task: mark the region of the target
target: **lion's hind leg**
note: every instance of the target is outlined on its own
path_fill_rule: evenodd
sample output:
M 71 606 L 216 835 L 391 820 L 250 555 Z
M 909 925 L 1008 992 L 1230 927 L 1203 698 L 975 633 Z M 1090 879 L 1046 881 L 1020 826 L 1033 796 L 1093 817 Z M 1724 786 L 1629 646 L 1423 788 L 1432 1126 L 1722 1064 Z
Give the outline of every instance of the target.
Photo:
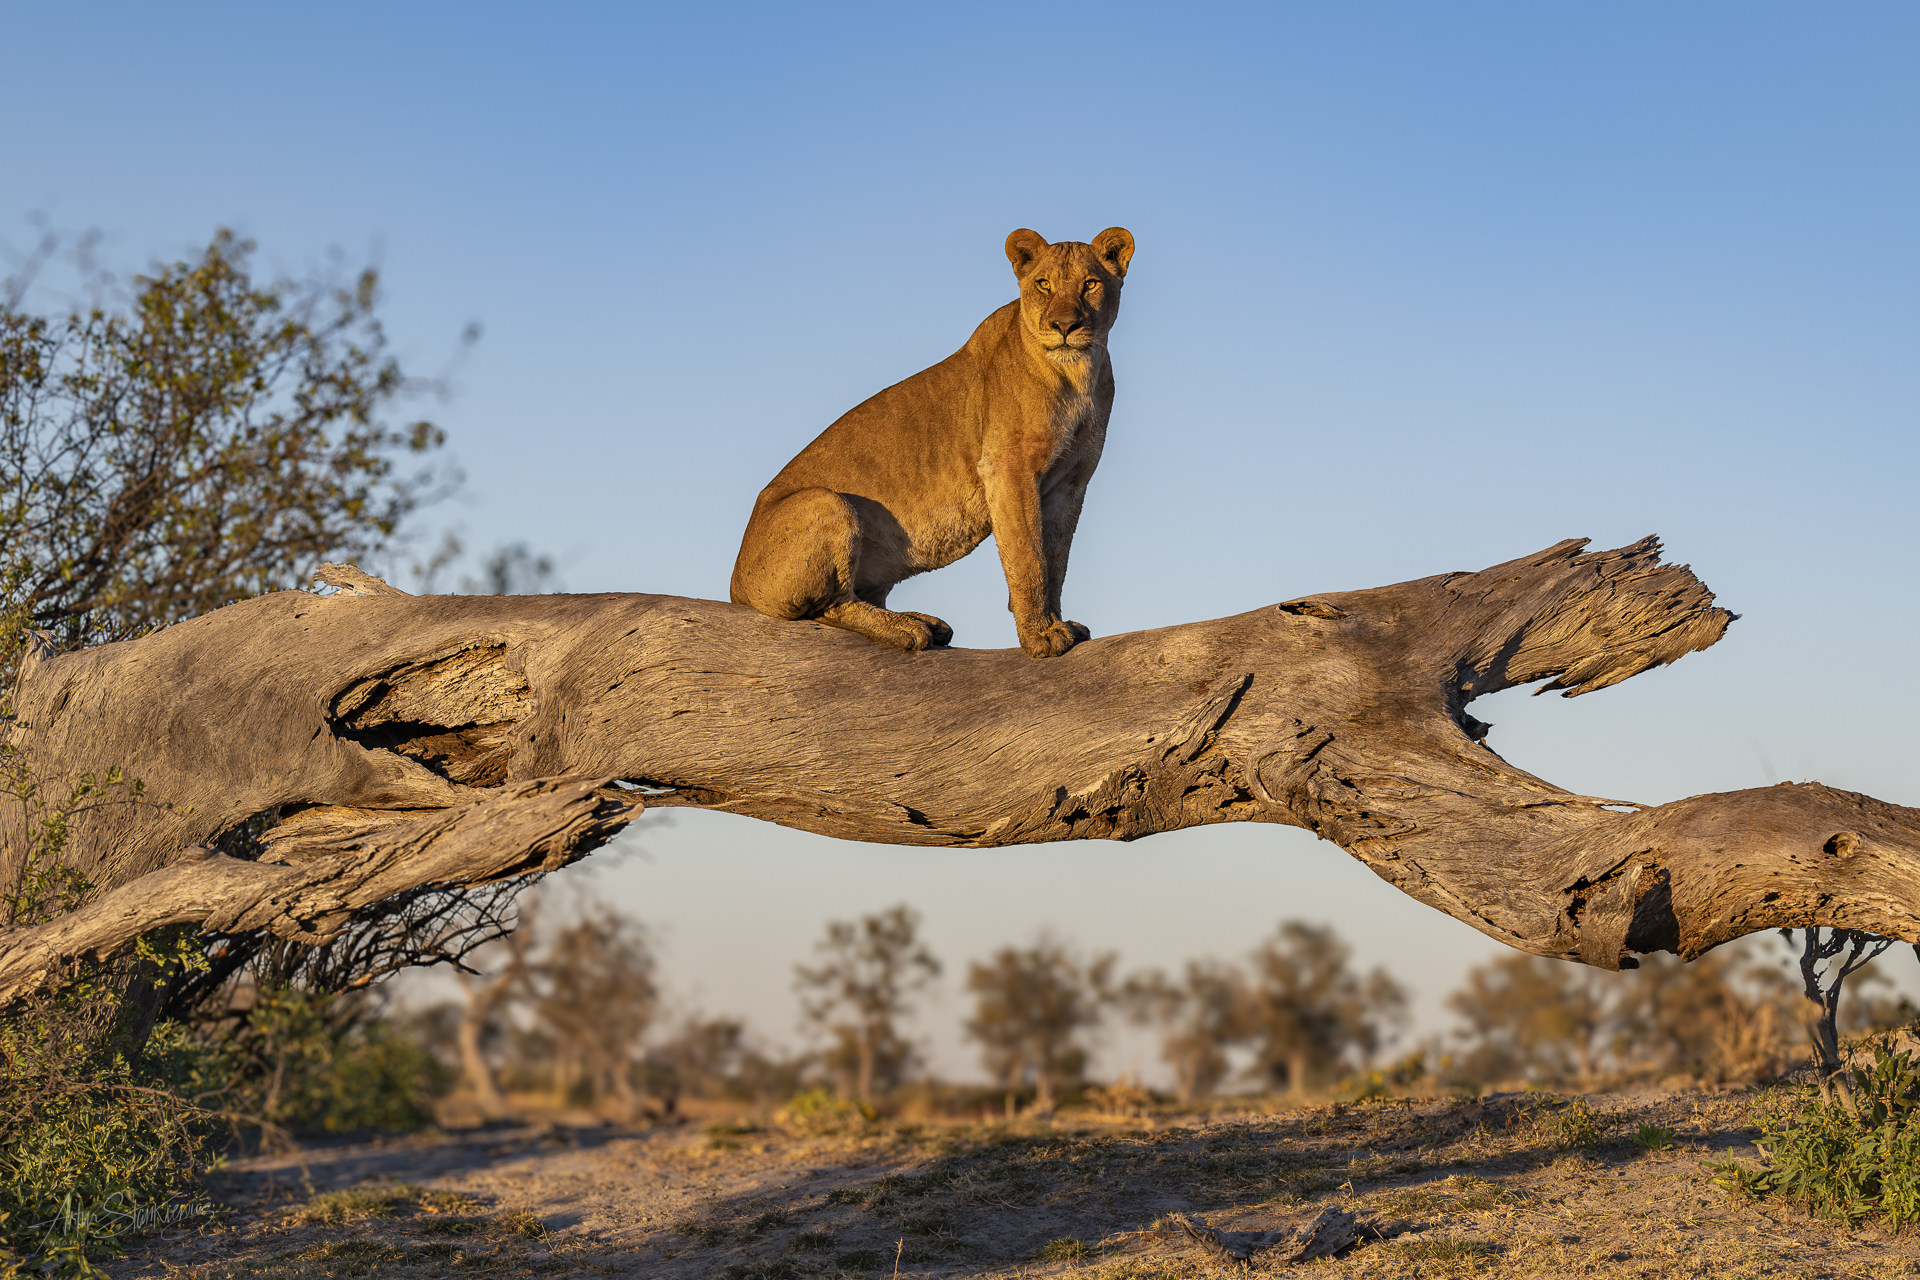
M 948 642 L 951 628 L 929 615 L 898 613 L 857 598 L 854 588 L 864 536 L 859 515 L 847 498 L 826 488 L 812 487 L 794 491 L 755 511 L 745 535 L 731 585 L 732 599 L 771 617 L 789 620 L 815 620 L 854 632 L 885 646 L 914 651 Z
M 892 611 L 855 599 L 835 606 L 819 615 L 818 621 L 854 632 L 878 643 L 911 652 L 944 645 L 950 641 L 953 632 L 943 621 L 926 614 Z
M 822 612 L 851 597 L 860 532 L 856 515 L 839 495 L 820 487 L 796 490 L 771 503 L 757 506 L 745 533 L 733 573 L 730 593 L 733 600 L 774 618 L 796 620 L 818 617 Z

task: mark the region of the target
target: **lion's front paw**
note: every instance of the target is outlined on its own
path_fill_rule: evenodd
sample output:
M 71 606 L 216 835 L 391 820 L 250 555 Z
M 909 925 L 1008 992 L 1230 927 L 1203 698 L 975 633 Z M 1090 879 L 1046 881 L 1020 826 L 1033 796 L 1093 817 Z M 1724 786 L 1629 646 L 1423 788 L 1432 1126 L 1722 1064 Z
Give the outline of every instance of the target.
M 1034 636 L 1022 639 L 1022 647 L 1029 657 L 1038 659 L 1059 656 L 1079 643 L 1090 639 L 1090 631 L 1080 623 L 1063 620 L 1056 620 Z

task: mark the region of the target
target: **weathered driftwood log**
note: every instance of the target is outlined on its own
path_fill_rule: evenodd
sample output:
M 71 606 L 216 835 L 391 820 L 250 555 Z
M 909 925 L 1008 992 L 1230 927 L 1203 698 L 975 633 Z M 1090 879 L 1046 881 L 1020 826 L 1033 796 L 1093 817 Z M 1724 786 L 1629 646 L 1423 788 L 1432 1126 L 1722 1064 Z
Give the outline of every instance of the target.
M 20 680 L 21 741 L 43 779 L 117 764 L 174 807 L 106 806 L 76 819 L 69 854 L 94 883 L 167 918 L 249 923 L 323 937 L 348 906 L 389 885 L 483 879 L 580 855 L 645 806 L 690 805 L 741 813 L 829 835 L 893 843 L 973 847 L 1079 838 L 1127 839 L 1208 822 L 1263 821 L 1302 826 L 1338 844 L 1400 889 L 1518 949 L 1618 968 L 1632 951 L 1672 950 L 1688 957 L 1757 929 L 1828 924 L 1920 942 L 1920 812 L 1812 783 L 1705 796 L 1654 807 L 1569 793 L 1502 760 L 1466 707 L 1478 695 L 1540 681 L 1573 697 L 1714 644 L 1732 619 L 1685 566 L 1664 565 L 1651 537 L 1621 550 L 1582 555 L 1581 539 L 1484 570 L 1295 600 L 1226 619 L 1093 640 L 1046 662 L 1014 650 L 897 652 L 822 625 L 772 621 L 740 606 L 662 596 L 412 597 L 349 569 L 323 568 L 338 595 L 280 592 L 130 642 L 30 661 Z M 247 864 L 277 887 L 242 915 L 192 885 L 240 868 L 183 852 L 252 823 L 266 822 L 267 865 Z M 78 920 L 0 939 L 21 961 L 95 946 Z M 347 892 L 336 887 L 356 856 L 399 870 Z M 493 835 L 441 847 L 466 821 Z

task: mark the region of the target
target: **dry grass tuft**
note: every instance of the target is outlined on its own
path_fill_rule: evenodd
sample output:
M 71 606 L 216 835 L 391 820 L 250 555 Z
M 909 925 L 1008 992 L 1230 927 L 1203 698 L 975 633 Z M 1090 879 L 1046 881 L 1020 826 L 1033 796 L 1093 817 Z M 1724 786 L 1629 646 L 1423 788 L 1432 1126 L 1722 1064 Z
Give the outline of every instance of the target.
M 548 1228 L 545 1222 L 531 1210 L 524 1208 L 513 1208 L 503 1211 L 496 1219 L 497 1224 L 506 1230 L 525 1237 L 534 1238 L 545 1237 L 548 1233 Z

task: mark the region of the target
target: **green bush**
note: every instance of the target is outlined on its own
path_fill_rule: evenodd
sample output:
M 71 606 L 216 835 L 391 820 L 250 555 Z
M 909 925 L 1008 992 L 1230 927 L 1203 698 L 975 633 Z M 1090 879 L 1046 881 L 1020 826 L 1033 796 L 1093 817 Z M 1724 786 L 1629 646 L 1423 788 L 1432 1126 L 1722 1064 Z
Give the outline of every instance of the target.
M 163 1027 L 156 1036 L 159 1051 L 132 1064 L 112 1045 L 111 1025 L 119 1000 L 82 982 L 65 992 L 20 1002 L 0 1022 L 0 1276 L 5 1276 L 8 1252 L 55 1264 L 55 1275 L 95 1275 L 86 1252 L 118 1253 L 120 1239 L 149 1224 L 205 1215 L 210 1207 L 196 1193 L 195 1178 L 201 1167 L 213 1117 L 174 1090 L 177 1079 L 201 1079 L 212 1066 L 176 1028 Z
M 366 1128 L 413 1129 L 432 1123 L 431 1096 L 444 1085 L 445 1070 L 423 1046 L 376 1020 L 340 1031 L 332 1021 L 326 996 L 286 988 L 259 992 L 247 1020 L 244 1051 L 248 1060 L 242 1073 L 237 1109 L 298 1133 L 337 1133 Z
M 878 1112 L 870 1105 L 843 1097 L 828 1089 L 814 1089 L 802 1093 L 789 1100 L 778 1119 L 786 1127 L 808 1134 L 832 1134 L 860 1128 L 878 1118 Z
M 0 1007 L 0 1278 L 27 1268 L 60 1276 L 96 1276 L 87 1251 L 117 1253 L 120 1239 L 143 1227 L 208 1212 L 193 1189 L 212 1115 L 179 1091 L 219 1072 L 206 1054 L 169 1027 L 152 1037 L 154 1053 L 142 1053 L 143 1012 L 128 992 L 147 994 L 181 965 L 204 967 L 205 961 L 179 928 L 144 936 L 133 951 L 106 962 L 71 965 L 52 985 Z M 142 787 L 116 770 L 78 775 L 62 787 L 41 784 L 16 740 L 0 742 L 0 796 L 19 842 L 3 850 L 13 876 L 0 896 L 0 929 L 40 925 L 78 907 L 91 889 L 85 875 L 64 860 L 71 817 L 106 805 L 145 804 Z
M 198 1033 L 173 1023 L 160 1023 L 131 1062 L 121 1046 L 128 1041 L 123 975 L 94 973 L 61 990 L 14 1003 L 0 1019 L 0 1280 L 7 1280 L 9 1266 L 55 1262 L 57 1276 L 97 1275 L 86 1258 L 119 1253 L 121 1240 L 149 1224 L 208 1214 L 195 1182 L 214 1140 L 241 1130 L 335 1132 L 367 1127 L 412 1128 L 429 1122 L 428 1099 L 441 1071 L 423 1048 L 374 1021 L 339 1034 L 328 1022 L 324 999 L 295 991 L 262 993 L 244 1034 Z
M 1564 1100 L 1551 1093 L 1543 1093 L 1534 1105 L 1533 1124 L 1560 1151 L 1574 1151 L 1592 1149 L 1599 1145 L 1609 1118 L 1593 1110 L 1586 1098 L 1578 1097 Z
M 1876 1214 L 1890 1230 L 1920 1220 L 1920 1065 L 1908 1051 L 1893 1052 L 1885 1042 L 1875 1045 L 1872 1066 L 1844 1070 L 1835 1101 L 1777 1091 L 1755 1114 L 1761 1133 L 1756 1143 L 1767 1153 L 1769 1167 L 1756 1171 L 1729 1163 L 1718 1167 L 1720 1185 L 1757 1194 L 1773 1194 L 1802 1204 L 1817 1217 L 1845 1224 Z M 1850 1086 L 1852 1106 L 1843 1100 Z

